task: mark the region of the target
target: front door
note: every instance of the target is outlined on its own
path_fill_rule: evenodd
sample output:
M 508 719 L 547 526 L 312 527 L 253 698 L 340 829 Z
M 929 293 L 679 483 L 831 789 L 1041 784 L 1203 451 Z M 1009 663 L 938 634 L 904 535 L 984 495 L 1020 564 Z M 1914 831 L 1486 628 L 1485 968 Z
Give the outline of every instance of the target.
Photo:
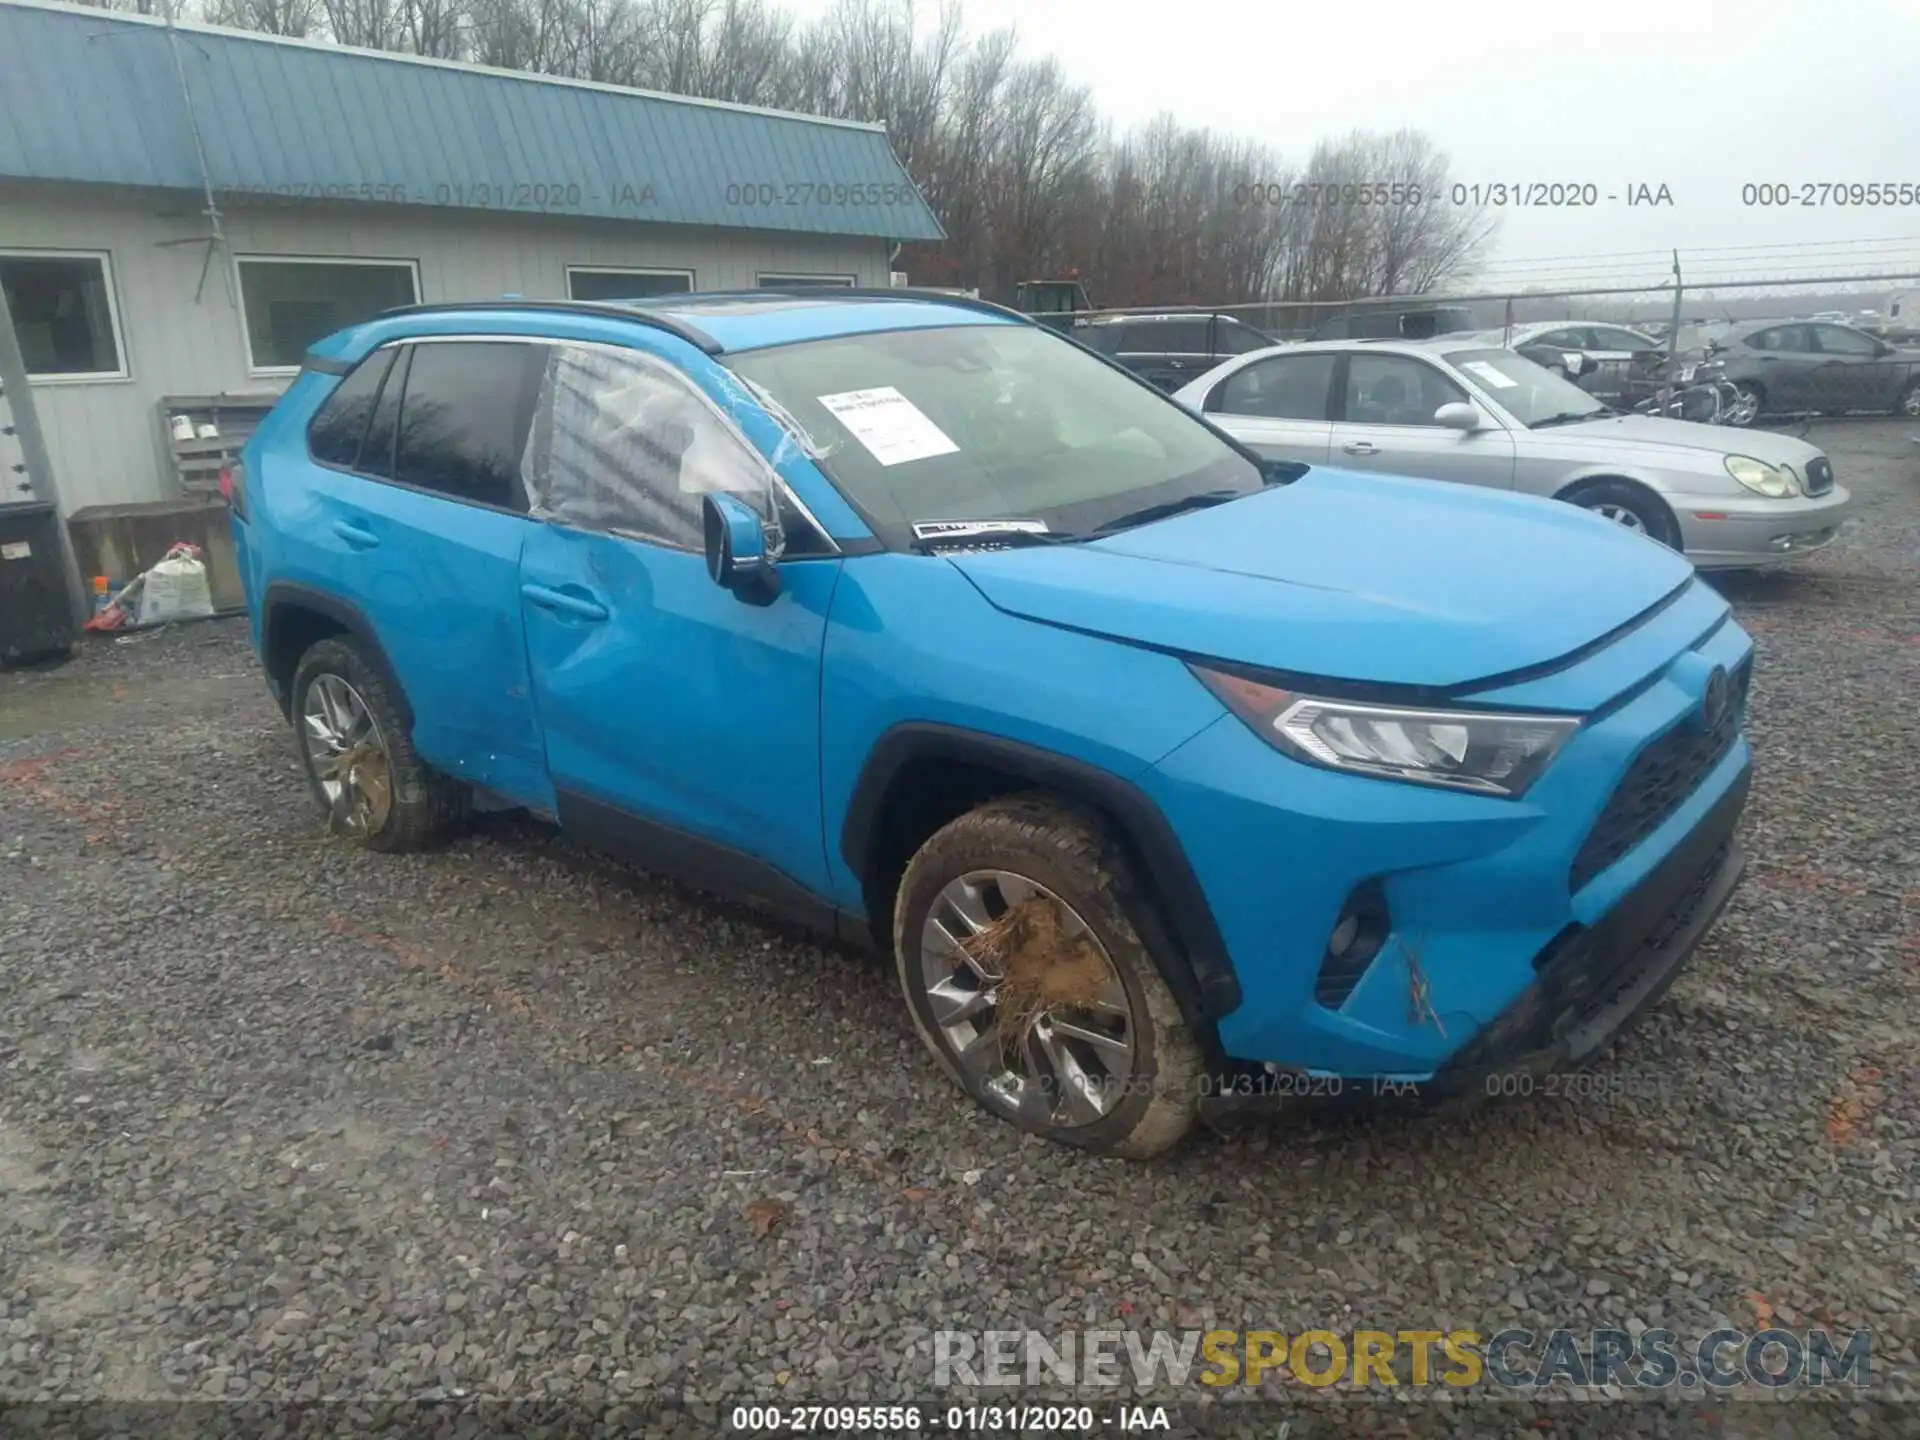
M 1435 366 L 1409 355 L 1355 350 L 1347 353 L 1344 379 L 1335 379 L 1335 414 L 1329 463 L 1336 466 L 1502 488 L 1513 485 L 1514 448 L 1511 436 L 1490 417 L 1488 427 L 1469 433 L 1436 424 L 1432 418 L 1442 405 L 1470 401 L 1470 396 Z
M 783 561 L 778 595 L 765 605 L 746 602 L 712 582 L 705 565 L 700 502 L 705 490 L 727 490 L 762 505 L 771 475 L 763 461 L 675 367 L 646 351 L 559 344 L 553 350 L 527 471 L 538 525 L 523 550 L 519 569 L 528 651 L 563 828 L 635 854 L 645 864 L 717 890 L 752 890 L 777 903 L 827 890 L 820 802 L 819 687 L 825 620 L 840 562 L 830 554 Z
M 1841 325 L 1822 324 L 1809 326 L 1820 360 L 1809 381 L 1808 403 L 1811 408 L 1833 412 L 1890 410 L 1894 404 L 1898 367 L 1883 359 L 1883 346 L 1871 336 Z

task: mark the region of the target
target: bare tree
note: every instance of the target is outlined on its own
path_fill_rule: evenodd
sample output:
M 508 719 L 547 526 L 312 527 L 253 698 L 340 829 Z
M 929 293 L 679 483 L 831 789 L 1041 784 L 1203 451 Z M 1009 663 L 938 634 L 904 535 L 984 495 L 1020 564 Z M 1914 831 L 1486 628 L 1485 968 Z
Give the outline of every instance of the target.
M 1486 214 L 1451 205 L 1447 159 L 1419 132 L 1357 133 L 1321 142 L 1300 166 L 1257 143 L 1183 127 L 1167 115 L 1117 137 L 1056 59 L 1023 60 L 1011 30 L 967 37 L 958 0 L 917 15 L 915 0 L 840 0 L 811 24 L 799 25 L 773 0 L 204 0 L 222 22 L 282 34 L 322 33 L 345 43 L 880 123 L 946 231 L 945 241 L 909 246 L 904 261 L 916 277 L 1009 298 L 1021 279 L 1082 277 L 1101 304 L 1207 304 L 1340 298 L 1428 289 L 1473 268 L 1494 231 Z M 144 9 L 157 0 L 109 0 Z

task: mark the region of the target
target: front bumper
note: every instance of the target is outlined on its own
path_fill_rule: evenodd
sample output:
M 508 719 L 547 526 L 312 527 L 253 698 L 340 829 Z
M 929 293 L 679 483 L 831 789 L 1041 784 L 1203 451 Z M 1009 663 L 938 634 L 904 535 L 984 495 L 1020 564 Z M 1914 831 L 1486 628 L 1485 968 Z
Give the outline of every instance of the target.
M 1504 1013 L 1434 1075 L 1433 1090 L 1444 1097 L 1474 1098 L 1496 1090 L 1488 1080 L 1516 1073 L 1535 1074 L 1587 1065 L 1663 995 L 1737 889 L 1745 870 L 1745 853 L 1733 834 L 1747 797 L 1751 772 L 1744 772 L 1705 820 L 1644 880 L 1591 929 L 1571 929 L 1535 960 L 1538 977 Z
M 1214 1021 L 1221 1054 L 1230 1061 L 1315 1076 L 1422 1084 L 1463 1063 L 1459 1056 L 1528 1007 L 1549 955 L 1562 957 L 1552 975 L 1613 974 L 1675 900 L 1668 877 L 1718 850 L 1745 800 L 1751 756 L 1735 715 L 1730 735 L 1702 723 L 1703 697 L 1714 671 L 1745 677 L 1753 648 L 1708 587 L 1700 583 L 1632 633 L 1557 674 L 1486 693 L 1485 703 L 1507 709 L 1588 710 L 1590 719 L 1520 801 L 1461 794 L 1331 772 L 1280 756 L 1231 715 L 1164 758 L 1140 782 L 1177 831 L 1217 922 L 1241 990 L 1240 1004 Z M 1343 961 L 1328 946 L 1346 907 L 1371 895 L 1383 906 L 1385 935 L 1371 958 Z M 1568 957 L 1574 935 L 1586 935 L 1584 961 Z M 1676 966 L 1687 945 L 1655 947 Z
M 1851 493 L 1837 483 L 1826 495 L 1772 501 L 1759 497 L 1728 500 L 1722 497 L 1668 496 L 1669 502 L 1681 528 L 1683 550 L 1698 568 L 1745 568 L 1782 562 L 1816 550 L 1831 542 L 1851 508 Z

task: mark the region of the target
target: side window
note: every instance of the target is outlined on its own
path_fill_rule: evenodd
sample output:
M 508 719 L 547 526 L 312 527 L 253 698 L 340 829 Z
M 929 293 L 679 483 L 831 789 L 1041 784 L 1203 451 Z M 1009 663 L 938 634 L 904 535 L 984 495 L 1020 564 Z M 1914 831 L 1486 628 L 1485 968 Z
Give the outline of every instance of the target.
M 1208 408 L 1231 414 L 1280 419 L 1323 421 L 1327 418 L 1327 402 L 1337 355 L 1330 353 L 1272 358 L 1248 365 L 1223 381 L 1213 392 L 1213 404 Z
M 400 406 L 413 351 L 413 346 L 395 348 L 395 357 L 373 410 L 356 468 L 363 474 L 390 479 L 394 472 L 394 458 L 398 434 Z
M 1580 331 L 1572 329 L 1560 329 L 1541 334 L 1528 343 L 1563 351 L 1583 350 L 1589 347 L 1588 338 Z
M 1223 355 L 1237 355 L 1268 347 L 1272 342 L 1252 327 L 1222 318 L 1218 323 L 1215 336 L 1216 353 Z
M 309 454 L 318 462 L 353 469 L 381 386 L 395 356 L 393 347 L 378 349 L 354 368 L 324 401 L 308 426 Z
M 702 393 L 670 363 L 644 353 L 555 345 L 547 360 L 535 423 L 528 442 L 526 470 L 532 514 L 577 528 L 611 531 L 689 551 L 703 549 L 701 498 L 708 490 L 734 493 L 761 509 L 771 481 L 771 469 Z
M 1863 357 L 1873 357 L 1879 354 L 1879 345 L 1869 336 L 1840 326 L 1824 325 L 1812 328 L 1818 350 L 1824 354 Z
M 1353 354 L 1349 360 L 1345 415 L 1348 422 L 1396 425 L 1432 425 L 1434 413 L 1442 405 L 1467 399 L 1463 392 L 1430 366 L 1405 356 L 1386 354 Z
M 1134 348 L 1159 353 L 1193 354 L 1198 355 L 1208 353 L 1208 324 L 1205 318 L 1191 320 L 1178 320 L 1159 323 L 1145 328 L 1153 338 L 1145 345 L 1136 344 Z M 1139 332 L 1136 328 L 1135 337 L 1137 343 Z
M 400 407 L 395 479 L 464 501 L 524 512 L 525 508 L 519 466 L 544 347 L 532 344 L 480 341 L 414 344 Z
M 1632 332 L 1617 328 L 1595 327 L 1592 332 L 1595 348 L 1602 351 L 1635 352 L 1644 351 L 1653 348 L 1648 340 Z

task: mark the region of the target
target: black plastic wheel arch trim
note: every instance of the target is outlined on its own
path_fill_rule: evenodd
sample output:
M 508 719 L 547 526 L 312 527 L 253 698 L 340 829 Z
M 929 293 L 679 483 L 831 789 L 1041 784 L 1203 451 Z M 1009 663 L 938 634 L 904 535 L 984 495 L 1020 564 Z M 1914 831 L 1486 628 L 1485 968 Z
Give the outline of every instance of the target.
M 947 759 L 1005 773 L 1097 808 L 1115 823 L 1154 894 L 1127 906 L 1130 918 L 1156 955 L 1185 963 L 1164 976 L 1204 1043 L 1211 1043 L 1212 1022 L 1238 1008 L 1242 992 L 1209 902 L 1175 832 L 1157 805 L 1135 785 L 1093 765 L 1006 738 L 937 723 L 909 722 L 890 727 L 876 742 L 852 794 L 841 838 L 842 857 L 865 885 L 878 858 L 873 852 L 875 825 L 896 780 L 911 763 L 927 759 Z M 877 935 L 884 921 L 868 917 Z
M 376 669 L 409 732 L 414 725 L 414 715 L 405 690 L 384 649 L 370 620 L 357 605 L 327 592 L 293 582 L 277 581 L 270 583 L 264 594 L 261 654 L 273 684 L 270 657 L 274 656 L 279 626 L 289 612 L 303 610 L 316 613 L 336 623 L 360 645 L 369 664 Z M 291 714 L 292 694 L 279 694 L 277 686 L 275 692 L 284 710 Z

